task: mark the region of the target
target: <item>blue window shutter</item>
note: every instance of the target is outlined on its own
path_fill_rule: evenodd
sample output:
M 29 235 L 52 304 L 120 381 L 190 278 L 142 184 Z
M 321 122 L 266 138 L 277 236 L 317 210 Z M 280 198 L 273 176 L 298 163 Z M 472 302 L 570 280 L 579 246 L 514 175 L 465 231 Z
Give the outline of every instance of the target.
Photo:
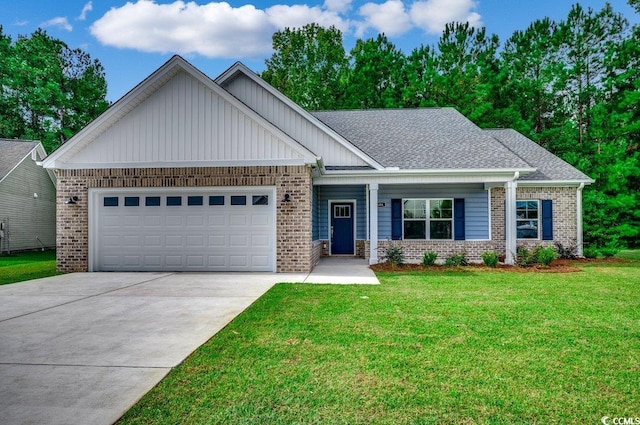
M 542 200 L 542 240 L 553 240 L 553 215 L 552 200 Z
M 391 199 L 392 225 L 392 240 L 402 240 L 402 199 Z
M 454 201 L 454 240 L 465 240 L 465 202 L 464 198 L 455 198 Z

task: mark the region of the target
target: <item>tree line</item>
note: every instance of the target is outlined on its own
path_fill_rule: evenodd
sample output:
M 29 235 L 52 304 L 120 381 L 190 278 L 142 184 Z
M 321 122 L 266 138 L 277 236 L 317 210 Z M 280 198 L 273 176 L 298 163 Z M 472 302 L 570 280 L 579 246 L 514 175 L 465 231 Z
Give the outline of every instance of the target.
M 110 105 L 106 100 L 107 87 L 104 68 L 99 61 L 80 49 L 71 49 L 62 41 L 51 37 L 44 31 L 39 29 L 29 36 L 19 36 L 15 41 L 5 34 L 0 25 L 0 138 L 15 139 L 40 140 L 48 154 L 58 147 L 106 109 Z
M 261 77 L 308 110 L 437 107 L 453 106 L 482 128 L 514 128 L 596 180 L 584 193 L 585 242 L 602 247 L 640 247 L 640 166 L 639 162 L 640 118 L 640 26 L 633 26 L 607 3 L 599 12 L 575 3 L 565 19 L 557 22 L 548 18 L 533 21 L 526 29 L 516 31 L 503 44 L 484 28 L 475 28 L 466 23 L 449 23 L 435 46 L 420 45 L 406 55 L 384 35 L 357 41 L 349 53 L 345 51 L 342 34 L 336 27 L 324 28 L 316 24 L 276 32 L 273 37 L 273 52 Z M 640 13 L 640 0 L 630 0 L 630 4 Z

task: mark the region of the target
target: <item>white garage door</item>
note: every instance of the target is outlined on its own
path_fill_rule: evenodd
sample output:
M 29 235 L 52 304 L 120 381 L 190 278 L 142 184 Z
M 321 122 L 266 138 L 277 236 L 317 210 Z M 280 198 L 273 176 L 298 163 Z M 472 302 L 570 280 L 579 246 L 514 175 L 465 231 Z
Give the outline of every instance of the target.
M 95 271 L 275 271 L 275 209 L 274 188 L 239 188 L 226 190 L 186 190 L 167 192 L 131 190 L 122 192 L 102 191 L 93 192 L 91 196 L 92 218 L 90 241 L 93 252 L 91 269 Z

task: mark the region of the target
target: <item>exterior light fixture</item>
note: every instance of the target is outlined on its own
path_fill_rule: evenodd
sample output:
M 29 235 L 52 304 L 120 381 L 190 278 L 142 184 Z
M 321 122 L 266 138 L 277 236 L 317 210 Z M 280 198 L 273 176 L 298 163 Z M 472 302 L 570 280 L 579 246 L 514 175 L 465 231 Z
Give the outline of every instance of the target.
M 288 193 L 286 194 L 285 194 L 282 200 L 283 204 L 285 202 L 289 202 L 291 201 L 290 196 Z
M 79 199 L 78 196 L 72 196 L 67 200 L 66 204 L 73 205 L 77 203 Z

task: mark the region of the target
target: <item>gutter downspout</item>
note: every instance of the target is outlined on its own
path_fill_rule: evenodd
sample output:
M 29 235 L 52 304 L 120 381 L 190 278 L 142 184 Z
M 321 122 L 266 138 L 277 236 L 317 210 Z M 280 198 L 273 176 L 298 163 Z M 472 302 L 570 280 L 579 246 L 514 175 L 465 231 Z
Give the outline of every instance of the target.
M 516 212 L 516 198 L 517 180 L 520 174 L 519 172 L 515 172 L 512 180 L 505 183 L 505 200 L 506 204 L 505 213 L 505 263 L 509 265 L 514 265 L 517 248 Z
M 583 257 L 583 229 L 582 206 L 582 192 L 586 184 L 583 181 L 577 189 L 576 196 L 576 211 L 577 215 L 576 219 L 577 231 L 576 239 L 577 255 L 579 257 Z

